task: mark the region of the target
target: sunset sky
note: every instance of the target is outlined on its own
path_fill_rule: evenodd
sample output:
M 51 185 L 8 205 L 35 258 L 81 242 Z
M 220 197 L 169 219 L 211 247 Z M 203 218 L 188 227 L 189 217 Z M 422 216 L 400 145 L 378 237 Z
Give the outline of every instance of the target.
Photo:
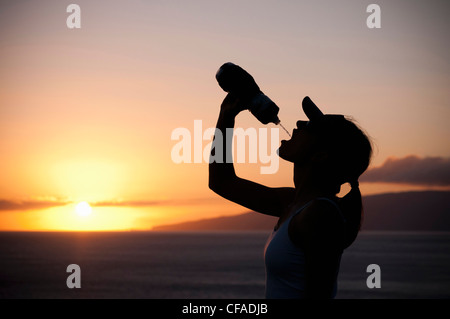
M 375 147 L 371 170 L 360 184 L 363 194 L 422 189 L 450 189 L 450 104 L 449 21 L 450 3 L 446 1 L 375 1 L 381 8 L 381 29 L 369 29 L 366 24 L 368 1 L 172 1 L 1 1 L 0 10 L 0 230 L 145 230 L 157 225 L 241 213 L 246 209 L 218 197 L 208 187 L 207 163 L 173 163 L 171 151 L 177 141 L 171 139 L 172 130 L 183 127 L 194 133 L 194 120 L 202 120 L 203 130 L 215 126 L 221 102 L 225 96 L 213 76 L 224 62 L 231 61 L 249 70 L 263 91 L 280 106 L 279 118 L 290 132 L 298 119 L 307 119 L 301 110 L 301 100 L 308 94 L 325 113 L 339 113 L 352 116 L 372 137 Z M 292 186 L 292 164 L 280 160 L 278 174 L 260 175 L 261 164 L 236 164 L 237 175 L 271 186 Z M 81 29 L 68 29 L 66 8 L 72 2 L 81 7 Z M 260 128 L 264 127 L 247 111 L 237 117 L 236 126 Z M 92 207 L 92 213 L 86 216 L 76 211 L 76 204 L 87 201 Z M 287 134 L 280 130 L 280 139 L 288 139 Z M 202 150 L 210 141 L 204 139 Z

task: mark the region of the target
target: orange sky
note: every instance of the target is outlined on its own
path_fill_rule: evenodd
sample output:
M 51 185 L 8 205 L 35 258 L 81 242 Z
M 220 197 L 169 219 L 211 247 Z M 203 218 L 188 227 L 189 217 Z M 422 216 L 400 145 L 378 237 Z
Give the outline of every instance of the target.
M 214 78 L 217 68 L 224 62 L 233 61 L 251 72 L 262 89 L 280 106 L 280 120 L 291 131 L 296 120 L 305 118 L 300 108 L 301 99 L 307 94 L 326 112 L 352 115 L 374 140 L 376 148 L 372 166 L 379 166 L 390 156 L 401 158 L 408 155 L 450 157 L 448 142 L 450 127 L 446 122 L 450 117 L 448 43 L 445 39 L 449 29 L 446 13 L 450 8 L 446 2 L 378 1 L 382 11 L 382 29 L 367 29 L 365 10 L 370 1 L 229 1 L 225 4 L 213 1 L 126 1 L 77 1 L 81 8 L 81 29 L 67 29 L 67 1 L 12 2 L 0 4 L 0 201 L 22 203 L 21 209 L 0 209 L 0 230 L 111 230 L 148 229 L 155 225 L 238 213 L 246 210 L 219 198 L 207 187 L 207 164 L 175 164 L 171 158 L 171 149 L 177 142 L 171 140 L 171 132 L 180 126 L 193 130 L 194 120 L 202 120 L 204 129 L 214 126 L 221 101 L 225 95 Z M 281 160 L 279 172 L 273 176 L 259 174 L 260 164 L 240 164 L 236 167 L 238 175 L 272 186 L 292 186 L 292 165 Z M 424 188 L 411 185 L 363 183 L 361 187 L 365 194 Z M 237 118 L 237 126 L 261 128 L 261 124 L 246 111 Z M 73 206 L 80 201 L 88 201 L 93 206 L 92 215 L 82 217 L 77 215 Z M 61 205 L 37 209 L 31 202 L 49 202 Z M 280 131 L 280 139 L 287 139 L 286 134 Z

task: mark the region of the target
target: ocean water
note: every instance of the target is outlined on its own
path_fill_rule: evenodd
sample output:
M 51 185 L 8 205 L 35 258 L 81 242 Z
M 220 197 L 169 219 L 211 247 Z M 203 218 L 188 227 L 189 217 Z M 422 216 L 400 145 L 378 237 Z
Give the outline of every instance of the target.
M 269 232 L 228 232 L 210 233 L 128 232 L 85 233 L 5 232 L 0 234 L 0 298 L 264 298 L 264 275 L 263 248 Z M 362 232 L 352 246 L 345 251 L 342 259 L 337 298 L 450 298 L 450 233 L 424 233 Z M 67 274 L 66 269 L 69 264 L 78 264 L 81 269 L 81 288 L 68 289 L 66 285 Z M 369 289 L 365 282 L 370 274 L 365 271 L 369 264 L 378 264 L 381 269 L 381 288 Z

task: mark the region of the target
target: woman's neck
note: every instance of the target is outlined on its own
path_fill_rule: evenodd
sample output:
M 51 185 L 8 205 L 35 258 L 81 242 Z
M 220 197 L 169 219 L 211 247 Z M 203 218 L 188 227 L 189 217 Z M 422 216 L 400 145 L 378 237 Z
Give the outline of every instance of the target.
M 304 186 L 306 187 L 296 187 L 296 192 L 293 200 L 291 205 L 290 206 L 291 210 L 296 210 L 303 206 L 312 200 L 318 197 L 322 197 L 323 195 L 320 191 L 311 188 L 306 185 Z
M 310 170 L 306 169 L 302 170 L 297 169 L 294 173 L 295 195 L 293 201 L 291 205 L 291 209 L 297 209 L 306 204 L 310 201 L 316 198 L 321 197 L 333 197 L 333 194 L 329 194 L 325 191 L 321 181 L 317 177 L 312 175 Z

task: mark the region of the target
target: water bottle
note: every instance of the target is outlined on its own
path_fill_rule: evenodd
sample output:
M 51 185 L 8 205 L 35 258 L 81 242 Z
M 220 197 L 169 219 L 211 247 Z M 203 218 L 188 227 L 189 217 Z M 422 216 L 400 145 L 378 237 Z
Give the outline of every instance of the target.
M 248 108 L 253 115 L 263 124 L 267 124 L 271 122 L 277 124 L 281 123 L 278 117 L 279 108 L 273 101 L 262 92 L 252 76 L 241 67 L 230 62 L 229 62 L 222 65 L 216 73 L 216 78 L 221 88 L 226 92 L 234 94 L 242 100 L 244 104 L 248 105 Z

